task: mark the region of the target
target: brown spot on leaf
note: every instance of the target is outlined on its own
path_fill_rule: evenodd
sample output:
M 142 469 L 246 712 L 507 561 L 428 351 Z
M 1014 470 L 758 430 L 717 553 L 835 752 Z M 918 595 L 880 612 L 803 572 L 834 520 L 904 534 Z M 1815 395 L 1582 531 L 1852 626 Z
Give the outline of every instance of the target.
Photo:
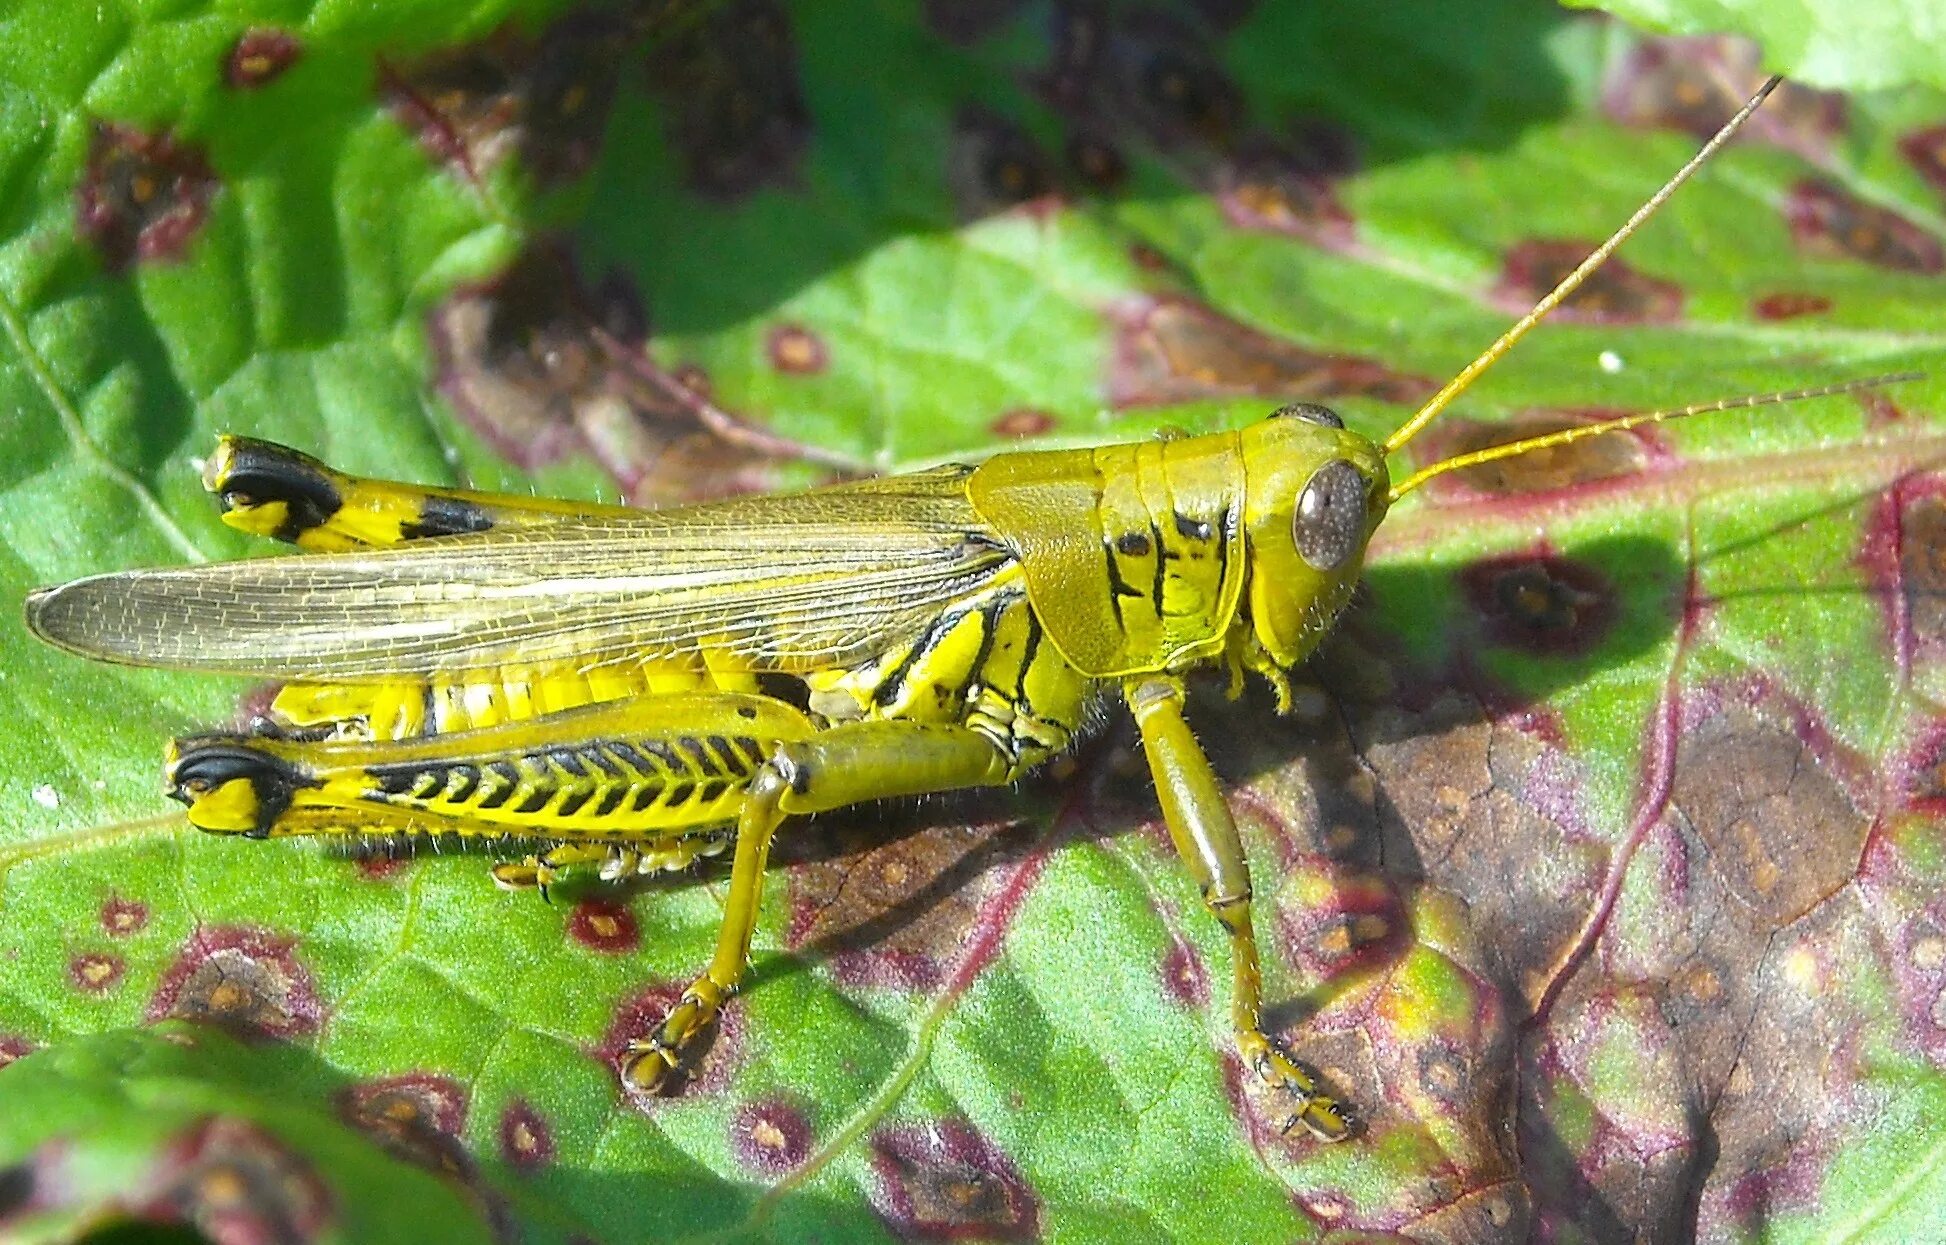
M 617 273 L 589 292 L 563 248 L 542 244 L 525 253 L 497 280 L 457 291 L 429 317 L 429 335 L 439 362 L 439 388 L 469 425 L 508 459 L 528 470 L 576 451 L 588 451 L 617 479 L 631 503 L 654 504 L 757 489 L 771 482 L 770 461 L 794 448 L 720 412 L 655 367 L 643 351 L 643 317 L 639 303 Z
M 413 1073 L 353 1085 L 340 1093 L 337 1110 L 346 1123 L 366 1134 L 399 1159 L 467 1181 L 473 1176 L 473 1163 L 460 1140 L 468 1109 L 467 1090 L 453 1078 L 430 1073 Z
M 98 250 L 105 268 L 118 272 L 137 262 L 179 259 L 203 222 L 219 183 L 200 146 L 180 141 L 166 131 L 152 133 L 114 123 L 96 121 L 84 173 L 76 193 L 76 227 L 79 235 Z
M 197 929 L 163 975 L 145 1013 L 150 1021 L 173 1017 L 218 1024 L 246 1037 L 288 1038 L 313 1033 L 320 1027 L 325 1013 L 309 973 L 296 958 L 293 939 L 256 928 L 213 926 Z
M 1121 188 L 1126 181 L 1128 172 L 1127 161 L 1119 147 L 1111 141 L 1093 134 L 1080 132 L 1070 135 L 1064 146 L 1064 155 L 1068 167 L 1083 184 L 1099 193 L 1111 193 Z
M 556 1151 L 552 1131 L 545 1118 L 524 1099 L 516 1098 L 508 1103 L 502 1112 L 499 1125 L 499 1148 L 503 1161 L 520 1173 L 528 1173 L 543 1167 L 553 1159 Z
M 785 187 L 793 183 L 811 128 L 788 14 L 776 0 L 734 0 L 715 7 L 654 50 L 649 61 L 649 83 L 666 108 L 671 146 L 677 151 L 690 189 L 712 200 L 735 200 L 764 187 Z
M 1028 829 L 1003 822 L 972 825 L 937 825 L 887 842 L 881 826 L 852 824 L 812 832 L 836 834 L 838 840 L 817 859 L 791 872 L 792 917 L 787 938 L 791 949 L 828 956 L 833 974 L 846 985 L 929 991 L 941 986 L 964 954 L 971 930 L 981 918 L 982 904 L 994 888 L 998 866 L 1015 856 L 1033 837 Z M 811 839 L 800 840 L 802 851 L 811 849 Z
M 26 1038 L 15 1034 L 0 1034 L 0 1069 L 32 1053 L 36 1045 Z
M 809 329 L 799 324 L 787 323 L 773 327 L 767 337 L 767 353 L 773 367 L 779 372 L 794 375 L 811 375 L 823 372 L 828 365 L 828 354 L 823 341 Z
M 1603 106 L 1608 115 L 1623 125 L 1680 129 L 1701 140 L 1709 138 L 1734 114 L 1765 79 L 1758 46 L 1750 40 L 1724 36 L 1646 38 L 1617 63 L 1604 88 Z M 1785 81 L 1750 120 L 1740 137 L 1766 142 L 1814 159 L 1826 155 L 1845 126 L 1845 101 L 1842 95 Z
M 946 178 L 962 220 L 975 220 L 1054 195 L 1056 188 L 1049 158 L 1029 132 L 1015 120 L 984 109 L 967 108 L 956 117 L 946 156 Z
M 1946 816 L 1946 723 L 1935 723 L 1922 733 L 1899 767 L 1907 800 L 1912 810 L 1935 816 Z
M 1260 397 L 1277 401 L 1365 396 L 1401 403 L 1417 402 L 1438 387 L 1427 379 L 1397 372 L 1375 359 L 1317 352 L 1254 330 L 1188 298 L 1166 296 L 1128 301 L 1110 311 L 1118 331 L 1108 389 L 1111 403 L 1122 409 L 1234 397 Z
M 668 1079 L 661 1094 L 653 1096 L 619 1080 L 619 1067 L 628 1054 L 631 1041 L 650 1038 L 682 997 L 687 983 L 668 981 L 645 986 L 619 1003 L 603 1039 L 591 1053 L 616 1077 L 626 1104 L 642 1112 L 652 1112 L 664 1099 L 721 1093 L 744 1054 L 744 1012 L 735 997 L 725 1005 L 714 1025 L 692 1043 L 675 1075 Z
M 1831 309 L 1832 300 L 1822 295 L 1802 292 L 1781 291 L 1759 297 L 1752 304 L 1752 311 L 1758 318 L 1773 321 L 1793 319 L 1809 315 L 1821 314 Z
M 1652 435 L 1635 430 L 1584 439 L 1573 444 L 1544 448 L 1438 476 L 1428 487 L 1437 495 L 1457 497 L 1513 497 L 1567 490 L 1636 476 L 1662 456 Z M 1496 424 L 1457 419 L 1429 433 L 1422 452 L 1427 465 L 1475 451 L 1614 417 L 1622 411 L 1595 410 L 1572 412 L 1527 412 Z
M 592 950 L 608 954 L 623 954 L 636 950 L 640 942 L 639 926 L 632 912 L 624 905 L 600 899 L 584 899 L 577 903 L 567 922 L 567 932 L 573 940 Z
M 1919 225 L 1889 209 L 1863 200 L 1834 182 L 1806 178 L 1795 184 L 1785 202 L 1784 215 L 1794 240 L 1805 253 L 1826 258 L 1854 260 L 1890 270 L 1931 275 L 1946 270 L 1946 255 L 1938 238 Z
M 603 16 L 578 12 L 553 23 L 535 37 L 505 26 L 480 42 L 440 49 L 414 62 L 386 66 L 380 84 L 387 103 L 434 158 L 450 163 L 468 180 L 477 180 L 516 152 L 541 185 L 556 185 L 587 173 L 598 153 L 616 83 L 617 67 L 631 38 L 621 24 Z
M 1594 324 L 1668 323 L 1681 318 L 1684 294 L 1676 283 L 1648 276 L 1617 258 L 1611 258 L 1562 303 L 1553 315 L 1558 320 Z M 1513 246 L 1504 259 L 1502 275 L 1492 294 L 1496 301 L 1510 310 L 1524 313 L 1569 274 L 1595 249 L 1595 244 L 1573 239 L 1532 239 Z
M 1598 644 L 1616 618 L 1615 589 L 1596 567 L 1543 551 L 1493 557 L 1473 563 L 1462 572 L 1461 581 L 1491 643 L 1547 655 L 1586 653 Z
M 1006 412 L 992 422 L 989 427 L 993 435 L 1004 438 L 1019 439 L 1043 435 L 1054 428 L 1057 421 L 1051 413 L 1035 408 L 1016 408 Z
M 1902 137 L 1899 143 L 1899 151 L 1917 173 L 1937 191 L 1946 195 L 1946 123 L 1917 130 Z
M 252 90 L 264 87 L 282 75 L 300 57 L 301 45 L 296 37 L 288 31 L 272 28 L 259 28 L 245 32 L 232 47 L 224 62 L 225 81 L 233 89 Z
M 883 1128 L 871 1138 L 872 1165 L 879 1179 L 871 1200 L 893 1231 L 904 1239 L 945 1240 L 956 1239 L 1031 1240 L 1039 1236 L 1039 1202 L 1012 1160 L 968 1123 L 948 1119 L 925 1127 Z
M 324 1238 L 334 1227 L 334 1213 L 327 1185 L 308 1159 L 253 1122 L 218 1115 L 200 1123 L 170 1146 L 164 1170 L 135 1215 L 154 1224 L 178 1223 L 194 1227 L 199 1239 L 230 1245 L 296 1245 Z
M 1735 898 L 1752 911 L 1764 927 L 1775 929 L 1796 921 L 1854 878 L 1873 819 L 1856 793 L 1871 768 L 1831 739 L 1807 710 L 1758 682 L 1746 686 L 1708 689 L 1691 697 L 1682 714 L 1684 729 L 1676 750 L 1670 813 L 1704 845 L 1709 865 Z
M 1300 899 L 1280 905 L 1278 912 L 1279 929 L 1289 957 L 1317 978 L 1328 978 L 1395 957 L 1405 944 L 1406 925 L 1396 892 L 1387 882 L 1373 875 L 1333 876 L 1328 900 L 1306 902 Z M 1289 876 L 1294 880 L 1302 875 L 1299 871 Z
M 1170 1000 L 1188 1010 L 1199 1010 L 1208 1005 L 1210 998 L 1210 985 L 1206 968 L 1195 948 L 1179 936 L 1173 936 L 1161 963 L 1161 979 L 1165 993 Z
M 146 927 L 150 916 L 149 905 L 140 901 L 112 895 L 103 903 L 100 913 L 100 923 L 104 931 L 111 936 L 122 937 L 133 935 Z
M 1284 234 L 1327 247 L 1342 247 L 1354 239 L 1353 219 L 1335 194 L 1334 181 L 1356 169 L 1349 136 L 1342 132 L 1319 126 L 1306 130 L 1299 140 L 1281 143 L 1257 142 L 1248 144 L 1219 167 L 1216 177 L 1216 198 L 1229 222 L 1240 228 Z
M 803 1112 L 793 1105 L 778 1100 L 744 1104 L 730 1120 L 729 1133 L 732 1150 L 745 1167 L 767 1176 L 781 1176 L 799 1167 L 809 1155 L 812 1132 Z
M 76 987 L 86 993 L 105 994 L 119 984 L 126 971 L 126 964 L 122 957 L 107 953 L 88 953 L 75 955 L 70 959 L 68 969 L 70 978 Z

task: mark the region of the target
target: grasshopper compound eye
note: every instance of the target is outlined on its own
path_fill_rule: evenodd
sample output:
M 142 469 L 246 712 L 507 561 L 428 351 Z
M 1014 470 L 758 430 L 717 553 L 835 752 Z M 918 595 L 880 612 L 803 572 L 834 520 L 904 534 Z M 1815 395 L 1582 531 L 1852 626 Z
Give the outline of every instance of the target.
M 1271 418 L 1294 418 L 1329 428 L 1341 429 L 1345 426 L 1341 417 L 1329 407 L 1313 403 L 1297 403 L 1284 406 L 1273 412 Z
M 1301 492 L 1293 517 L 1293 537 L 1296 549 L 1305 562 L 1320 572 L 1330 572 L 1344 565 L 1363 543 L 1368 522 L 1367 501 L 1368 479 L 1345 460 L 1331 460 L 1314 473 Z

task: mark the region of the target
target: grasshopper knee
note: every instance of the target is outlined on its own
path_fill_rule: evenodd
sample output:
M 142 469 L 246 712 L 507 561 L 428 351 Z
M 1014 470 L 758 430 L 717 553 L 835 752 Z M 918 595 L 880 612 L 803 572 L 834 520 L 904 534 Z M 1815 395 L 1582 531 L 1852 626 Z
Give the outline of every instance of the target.
M 317 783 L 290 762 L 235 736 L 202 736 L 172 742 L 165 768 L 166 794 L 188 806 L 189 821 L 203 831 L 267 838 L 275 822 L 287 812 L 298 789 Z

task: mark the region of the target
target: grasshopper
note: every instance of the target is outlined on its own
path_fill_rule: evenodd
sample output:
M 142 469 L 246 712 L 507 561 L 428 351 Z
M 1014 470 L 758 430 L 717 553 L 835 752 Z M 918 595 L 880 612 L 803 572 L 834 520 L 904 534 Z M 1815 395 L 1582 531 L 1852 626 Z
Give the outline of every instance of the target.
M 1439 473 L 1699 412 L 1841 393 L 1906 377 L 1886 377 L 1626 416 L 1457 455 L 1392 481 L 1387 461 L 1580 284 L 1755 111 L 1773 79 L 1596 252 L 1381 443 L 1358 434 L 1325 406 L 1297 404 L 1242 430 L 1077 450 L 1003 453 L 983 461 L 787 494 L 648 511 L 357 479 L 280 445 L 226 436 L 204 472 L 231 526 L 300 545 L 304 555 L 98 575 L 30 595 L 26 622 L 43 641 L 103 661 L 287 680 L 255 731 L 182 737 L 167 749 L 166 786 L 201 830 L 260 839 L 347 831 L 535 838 L 551 848 L 493 868 L 503 886 L 543 888 L 577 871 L 613 879 L 675 867 L 733 848 L 727 907 L 712 959 L 652 1034 L 630 1046 L 618 1074 L 640 1090 L 663 1090 L 738 984 L 748 960 L 769 847 L 785 819 L 889 797 L 1009 784 L 1069 748 L 1117 695 L 1134 717 L 1171 838 L 1233 949 L 1232 1028 L 1242 1062 L 1291 1104 L 1284 1126 L 1335 1141 L 1352 1132 L 1352 1113 L 1264 1033 L 1248 864 L 1221 785 L 1184 718 L 1185 675 L 1205 666 L 1265 678 L 1288 709 L 1288 671 L 1314 651 L 1354 592 L 1369 540 L 1389 508 Z

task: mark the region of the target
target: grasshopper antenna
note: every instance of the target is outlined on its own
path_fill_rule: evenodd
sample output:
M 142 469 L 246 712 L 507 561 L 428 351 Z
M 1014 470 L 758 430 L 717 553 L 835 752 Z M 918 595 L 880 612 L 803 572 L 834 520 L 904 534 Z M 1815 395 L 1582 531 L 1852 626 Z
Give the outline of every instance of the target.
M 1633 414 L 1496 445 L 1445 459 L 1419 470 L 1389 489 L 1388 505 L 1437 476 L 1455 470 L 1649 424 L 1660 423 L 1706 413 L 1753 408 L 1846 394 L 1924 379 L 1924 372 L 1906 371 L 1817 386 L 1699 403 L 1679 408 Z
M 1770 77 L 1691 159 L 1652 196 L 1638 208 L 1629 219 L 1490 346 L 1450 380 L 1382 443 L 1386 455 L 1396 453 L 1582 284 L 1719 149 L 1730 140 L 1780 83 L 1781 76 Z

